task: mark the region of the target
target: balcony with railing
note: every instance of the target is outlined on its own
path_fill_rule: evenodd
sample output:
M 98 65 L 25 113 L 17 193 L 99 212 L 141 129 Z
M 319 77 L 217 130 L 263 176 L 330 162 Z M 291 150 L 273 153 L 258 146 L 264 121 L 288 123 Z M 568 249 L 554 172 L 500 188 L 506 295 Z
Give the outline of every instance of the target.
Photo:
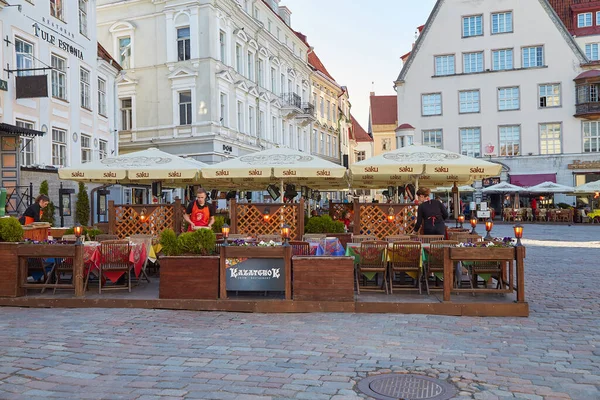
M 600 119 L 600 71 L 596 70 L 591 70 L 580 74 L 575 80 L 577 97 L 576 98 L 576 110 L 575 117 L 589 119 Z
M 300 119 L 308 120 L 309 122 L 315 120 L 315 108 L 313 104 L 306 102 L 302 102 L 302 97 L 294 93 L 286 93 L 281 96 L 283 105 L 283 109 L 288 112 L 288 118 L 292 117 Z

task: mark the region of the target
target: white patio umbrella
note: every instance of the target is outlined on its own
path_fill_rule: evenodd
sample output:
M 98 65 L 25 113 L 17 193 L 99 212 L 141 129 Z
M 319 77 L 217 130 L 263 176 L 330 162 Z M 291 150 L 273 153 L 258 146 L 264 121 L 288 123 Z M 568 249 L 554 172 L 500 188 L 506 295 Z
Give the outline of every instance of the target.
M 482 193 L 493 194 L 514 194 L 514 200 L 513 207 L 518 209 L 519 205 L 519 193 L 527 192 L 527 189 L 516 185 L 511 184 L 507 182 L 501 182 L 501 183 L 487 187 L 487 188 L 482 189 Z
M 528 187 L 526 191 L 530 193 L 541 194 L 546 193 L 550 193 L 554 194 L 559 193 L 571 193 L 574 191 L 574 187 L 558 184 L 553 182 L 547 181 L 534 186 Z
M 475 188 L 469 185 L 463 185 L 458 187 L 458 191 L 464 193 L 471 193 L 475 191 Z M 453 188 L 452 186 L 447 186 L 443 187 L 438 187 L 431 191 L 436 192 L 451 192 Z
M 502 165 L 427 146 L 411 145 L 355 163 L 351 166 L 352 186 L 356 188 L 379 188 L 389 186 L 396 186 L 407 183 L 412 183 L 426 185 L 431 187 L 442 186 L 450 184 L 470 184 L 476 180 L 500 175 Z
M 573 189 L 573 193 L 578 195 L 583 194 L 595 194 L 600 192 L 600 180 L 596 181 L 590 182 L 578 186 Z
M 348 190 L 348 181 L 345 167 L 303 152 L 287 148 L 274 148 L 228 160 L 203 168 L 201 181 L 206 181 L 218 185 L 224 185 L 243 190 L 255 189 L 264 190 L 271 184 L 283 185 L 288 184 L 297 184 L 315 189 L 326 190 Z
M 164 152 L 155 148 L 150 148 L 146 150 L 124 154 L 114 157 L 108 157 L 104 159 L 58 169 L 60 179 L 88 182 L 121 184 L 134 183 L 148 183 L 156 181 L 175 184 L 192 184 L 198 182 L 199 170 L 207 165 L 198 161 L 184 158 Z

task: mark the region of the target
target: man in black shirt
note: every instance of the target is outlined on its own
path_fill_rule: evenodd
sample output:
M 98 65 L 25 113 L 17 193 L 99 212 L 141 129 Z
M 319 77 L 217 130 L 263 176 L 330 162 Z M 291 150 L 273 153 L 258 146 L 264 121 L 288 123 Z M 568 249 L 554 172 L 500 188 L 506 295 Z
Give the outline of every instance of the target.
M 417 222 L 413 231 L 418 232 L 421 226 L 423 226 L 425 235 L 445 235 L 445 220 L 448 219 L 448 211 L 441 201 L 430 199 L 430 189 L 422 186 L 417 192 L 419 203 L 417 218 Z

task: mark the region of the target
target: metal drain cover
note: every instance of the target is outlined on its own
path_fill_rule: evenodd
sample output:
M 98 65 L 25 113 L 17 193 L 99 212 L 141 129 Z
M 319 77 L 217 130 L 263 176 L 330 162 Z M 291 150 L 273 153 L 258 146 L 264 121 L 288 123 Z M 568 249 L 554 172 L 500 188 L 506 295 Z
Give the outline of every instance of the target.
M 420 375 L 408 374 L 382 374 L 368 377 L 359 381 L 357 387 L 361 392 L 378 400 L 445 400 L 452 399 L 457 393 L 457 389 L 450 384 L 444 381 Z

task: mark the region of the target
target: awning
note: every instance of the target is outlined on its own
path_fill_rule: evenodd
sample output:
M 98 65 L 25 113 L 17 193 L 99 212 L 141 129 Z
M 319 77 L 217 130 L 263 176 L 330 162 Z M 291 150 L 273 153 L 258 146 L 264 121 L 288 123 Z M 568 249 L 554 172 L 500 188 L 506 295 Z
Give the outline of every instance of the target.
M 517 186 L 526 187 L 534 186 L 547 181 L 556 183 L 556 176 L 555 172 L 550 174 L 537 174 L 515 175 L 510 175 L 510 183 Z
M 23 127 L 19 127 L 5 123 L 0 123 L 0 136 L 4 135 L 23 136 L 44 136 L 45 132 L 35 130 Z

